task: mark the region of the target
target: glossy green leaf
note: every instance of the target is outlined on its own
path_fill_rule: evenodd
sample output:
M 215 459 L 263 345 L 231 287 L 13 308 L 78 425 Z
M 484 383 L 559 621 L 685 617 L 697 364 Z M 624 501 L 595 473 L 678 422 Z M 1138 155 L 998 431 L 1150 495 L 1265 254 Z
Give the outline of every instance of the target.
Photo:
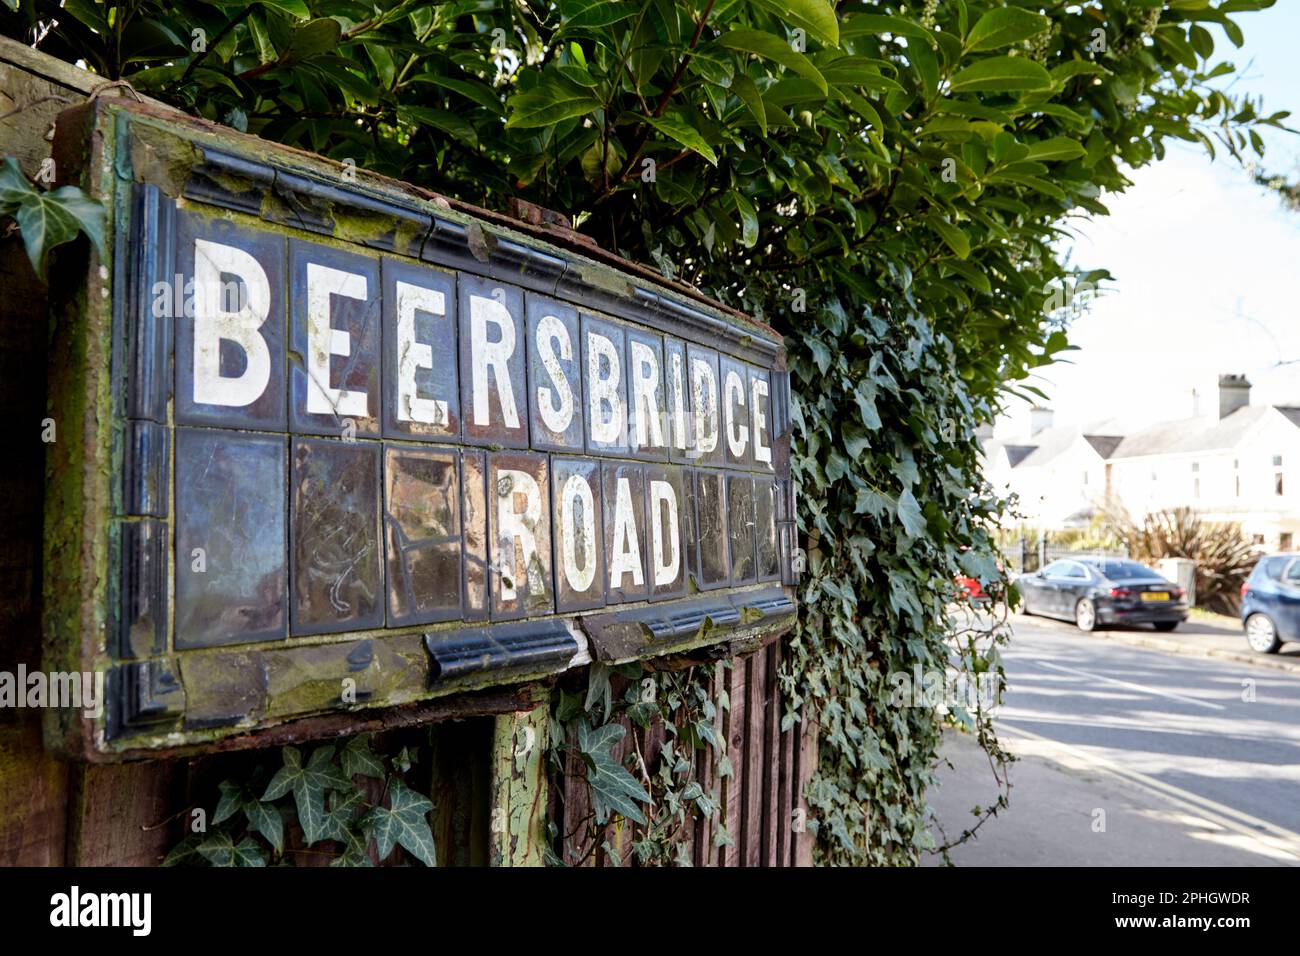
M 557 76 L 550 76 L 532 90 L 512 96 L 506 105 L 508 115 L 507 128 L 534 128 L 554 125 L 566 119 L 588 115 L 601 106 L 600 101 L 587 90 Z
M 1016 7 L 1004 7 L 987 10 L 972 28 L 965 41 L 968 49 L 978 52 L 998 49 L 1034 37 L 1050 28 L 1050 22 L 1046 16 Z
M 780 64 L 816 84 L 825 96 L 827 92 L 827 82 L 807 56 L 793 50 L 788 42 L 772 34 L 746 28 L 734 28 L 718 38 L 717 43 L 725 48 L 753 54 Z
M 1033 61 L 1023 57 L 1000 56 L 980 60 L 958 72 L 950 81 L 950 87 L 953 93 L 976 92 L 1006 92 L 1048 89 L 1051 85 L 1051 79 L 1045 68 Z
M 718 156 L 695 128 L 680 116 L 665 115 L 658 117 L 643 117 L 644 121 L 666 136 L 683 146 L 701 155 L 710 163 L 716 165 Z

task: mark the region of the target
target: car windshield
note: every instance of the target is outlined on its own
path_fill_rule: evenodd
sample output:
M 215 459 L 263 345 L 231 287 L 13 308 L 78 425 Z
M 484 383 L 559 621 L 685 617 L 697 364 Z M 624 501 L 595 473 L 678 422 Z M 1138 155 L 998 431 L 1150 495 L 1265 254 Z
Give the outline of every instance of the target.
M 1159 577 L 1158 573 L 1152 569 L 1136 561 L 1124 560 L 1101 560 L 1090 563 L 1106 577 L 1112 579 L 1142 578 Z

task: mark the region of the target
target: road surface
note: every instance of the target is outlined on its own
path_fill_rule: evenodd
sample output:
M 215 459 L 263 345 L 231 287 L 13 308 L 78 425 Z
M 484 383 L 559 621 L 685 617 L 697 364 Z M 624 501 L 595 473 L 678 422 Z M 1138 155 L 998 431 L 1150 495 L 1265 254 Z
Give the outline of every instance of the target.
M 992 865 L 1300 865 L 1300 674 L 1225 659 L 1197 657 L 1126 645 L 1045 618 L 1013 618 L 1015 634 L 1003 655 L 1010 688 L 995 718 L 1001 737 L 1023 759 L 1012 765 L 1010 806 L 980 829 L 975 840 L 952 851 L 953 863 Z M 937 842 L 955 837 L 974 821 L 969 809 L 990 804 L 998 792 L 987 761 L 970 737 L 948 734 L 941 752 L 953 765 L 941 771 L 938 791 L 931 794 Z

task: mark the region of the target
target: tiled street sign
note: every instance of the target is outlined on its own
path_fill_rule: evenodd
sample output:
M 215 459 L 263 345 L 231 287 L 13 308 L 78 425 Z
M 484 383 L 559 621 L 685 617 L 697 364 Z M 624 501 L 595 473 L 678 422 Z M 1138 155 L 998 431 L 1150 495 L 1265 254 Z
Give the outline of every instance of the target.
M 63 751 L 99 759 L 303 739 L 389 721 L 418 722 L 434 702 L 514 707 L 513 690 L 577 665 L 734 649 L 777 636 L 793 623 L 795 530 L 789 458 L 789 389 L 781 338 L 768 328 L 563 234 L 449 207 L 377 178 L 342 179 L 336 165 L 138 105 L 100 100 L 83 107 L 84 185 L 112 209 L 113 260 L 79 278 L 78 311 L 55 324 L 52 354 L 71 357 L 53 378 L 52 407 L 84 410 L 83 420 L 59 430 L 85 441 L 74 469 L 87 486 L 51 499 L 46 643 L 52 669 L 103 669 L 109 691 L 103 717 L 66 716 L 56 737 Z

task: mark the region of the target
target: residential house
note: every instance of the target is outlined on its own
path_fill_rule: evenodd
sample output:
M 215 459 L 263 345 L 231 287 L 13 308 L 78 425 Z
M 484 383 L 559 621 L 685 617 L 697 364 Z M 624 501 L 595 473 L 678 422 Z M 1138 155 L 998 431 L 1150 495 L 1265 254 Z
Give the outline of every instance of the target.
M 1104 505 L 1122 505 L 1135 519 L 1166 508 L 1191 507 L 1210 520 L 1240 523 L 1262 548 L 1290 550 L 1300 536 L 1300 407 L 1250 405 L 1250 383 L 1241 375 L 1222 375 L 1219 380 L 1217 413 L 1157 424 L 1123 436 L 1090 434 L 1079 429 L 1050 428 L 1050 411 L 1037 408 L 1031 419 L 1031 434 L 1023 441 L 985 441 L 986 475 L 997 490 L 1016 492 L 1027 524 L 1056 529 L 1082 526 Z

